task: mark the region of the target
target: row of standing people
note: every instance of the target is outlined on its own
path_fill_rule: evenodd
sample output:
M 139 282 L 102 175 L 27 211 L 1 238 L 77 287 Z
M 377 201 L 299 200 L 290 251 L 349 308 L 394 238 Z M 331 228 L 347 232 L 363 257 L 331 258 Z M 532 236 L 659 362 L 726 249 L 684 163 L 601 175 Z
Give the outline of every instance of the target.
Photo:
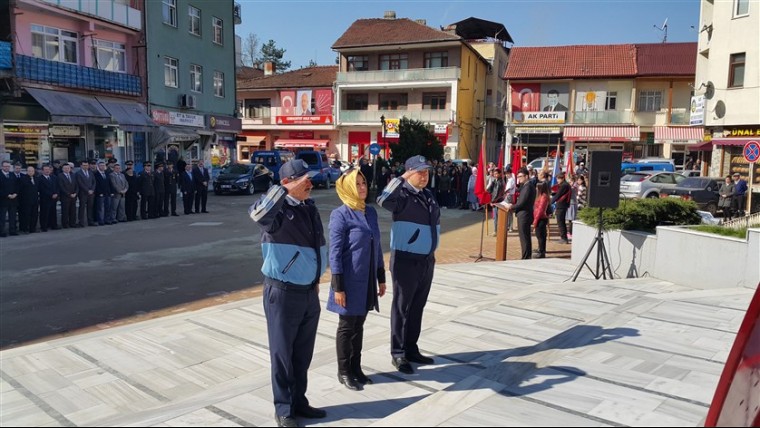
M 368 183 L 358 167 L 347 171 L 336 181 L 336 188 L 343 205 L 331 213 L 329 225 L 330 241 L 329 256 L 320 215 L 310 195 L 312 186 L 308 176 L 312 174 L 303 160 L 291 160 L 280 168 L 281 185 L 275 185 L 249 209 L 250 218 L 261 228 L 264 283 L 264 309 L 267 320 L 275 417 L 278 426 L 297 426 L 296 417 L 325 418 L 326 411 L 311 406 L 306 396 L 307 376 L 313 354 L 320 311 L 318 283 L 330 260 L 332 277 L 327 309 L 340 315 L 336 337 L 336 350 L 339 382 L 351 390 L 357 390 L 373 381 L 361 371 L 361 356 L 364 323 L 369 310 L 379 310 L 378 299 L 385 293 L 385 268 L 377 212 L 366 202 Z M 410 363 L 433 364 L 433 359 L 421 354 L 417 344 L 421 331 L 423 310 L 430 291 L 440 230 L 440 210 L 433 194 L 427 187 L 430 166 L 422 155 L 406 160 L 404 173 L 389 182 L 377 199 L 378 204 L 393 215 L 390 269 L 393 282 L 393 298 L 391 310 L 391 362 L 400 373 L 409 374 L 415 372 Z

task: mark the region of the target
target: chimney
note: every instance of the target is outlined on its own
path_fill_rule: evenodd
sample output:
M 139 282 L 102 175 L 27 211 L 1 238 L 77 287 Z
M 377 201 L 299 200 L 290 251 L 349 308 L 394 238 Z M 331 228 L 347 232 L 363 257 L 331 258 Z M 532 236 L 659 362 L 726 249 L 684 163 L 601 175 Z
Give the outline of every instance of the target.
M 395 11 L 385 11 L 384 14 L 384 19 L 396 19 L 396 15 Z
M 275 66 L 273 62 L 269 61 L 268 61 L 264 63 L 264 76 L 270 76 L 275 74 Z
M 415 22 L 419 23 L 417 24 L 426 25 L 424 26 L 428 25 L 426 23 L 426 19 L 416 19 Z

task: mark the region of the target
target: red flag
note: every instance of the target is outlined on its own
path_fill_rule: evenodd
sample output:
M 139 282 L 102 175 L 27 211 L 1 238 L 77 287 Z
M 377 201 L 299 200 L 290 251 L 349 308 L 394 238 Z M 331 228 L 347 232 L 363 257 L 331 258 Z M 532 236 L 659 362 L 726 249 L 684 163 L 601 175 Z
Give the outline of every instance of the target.
M 485 133 L 483 133 L 483 141 L 482 141 L 479 159 L 475 187 L 475 192 L 480 204 L 487 204 L 491 202 L 491 197 L 490 193 L 486 191 L 485 181 L 485 177 L 487 173 L 487 166 L 485 148 Z
M 567 157 L 566 164 L 566 172 L 567 176 L 574 175 L 574 171 L 575 167 L 574 168 L 573 151 L 571 150 L 567 150 L 565 156 Z
M 498 160 L 498 164 L 497 166 L 499 170 L 503 172 L 504 162 L 504 146 L 500 144 L 500 148 Z
M 511 165 L 513 174 L 516 178 L 517 173 L 518 173 L 521 166 L 521 149 L 516 147 L 513 151 L 512 161 Z

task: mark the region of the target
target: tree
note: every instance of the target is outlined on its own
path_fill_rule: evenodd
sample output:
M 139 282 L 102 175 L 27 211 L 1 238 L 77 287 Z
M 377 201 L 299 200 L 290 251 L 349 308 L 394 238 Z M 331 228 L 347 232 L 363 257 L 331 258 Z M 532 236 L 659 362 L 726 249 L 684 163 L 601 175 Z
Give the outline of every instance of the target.
M 426 123 L 404 117 L 400 120 L 399 127 L 399 138 L 398 143 L 390 144 L 393 162 L 399 162 L 403 164 L 408 158 L 417 155 L 422 155 L 431 160 L 443 160 L 443 148 L 441 143 Z
M 259 40 L 256 34 L 250 32 L 243 41 L 242 53 L 241 55 L 243 64 L 250 67 L 256 67 L 257 58 L 259 57 Z
M 272 62 L 276 72 L 283 72 L 288 70 L 291 66 L 291 61 L 284 61 L 283 57 L 286 51 L 285 49 L 277 48 L 274 40 L 270 39 L 267 43 L 263 45 L 260 51 L 260 56 L 257 61 L 261 64 L 268 62 Z
M 318 66 L 317 62 L 315 60 L 311 59 L 309 61 L 308 67 L 314 67 Z

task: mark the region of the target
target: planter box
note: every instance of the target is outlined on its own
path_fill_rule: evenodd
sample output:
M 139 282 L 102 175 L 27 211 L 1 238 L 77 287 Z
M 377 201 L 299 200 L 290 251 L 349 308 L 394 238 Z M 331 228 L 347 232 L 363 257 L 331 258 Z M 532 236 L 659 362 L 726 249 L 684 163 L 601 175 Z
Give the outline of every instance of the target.
M 657 228 L 657 234 L 618 230 L 604 231 L 604 241 L 610 260 L 612 270 L 615 277 L 628 278 L 648 276 L 705 289 L 741 287 L 756 288 L 760 279 L 760 229 L 750 229 L 747 239 L 740 239 L 699 232 L 688 226 L 665 226 Z M 596 229 L 576 221 L 573 226 L 572 261 L 579 265 L 596 235 Z M 590 267 L 595 270 L 596 262 L 596 247 L 588 259 Z

